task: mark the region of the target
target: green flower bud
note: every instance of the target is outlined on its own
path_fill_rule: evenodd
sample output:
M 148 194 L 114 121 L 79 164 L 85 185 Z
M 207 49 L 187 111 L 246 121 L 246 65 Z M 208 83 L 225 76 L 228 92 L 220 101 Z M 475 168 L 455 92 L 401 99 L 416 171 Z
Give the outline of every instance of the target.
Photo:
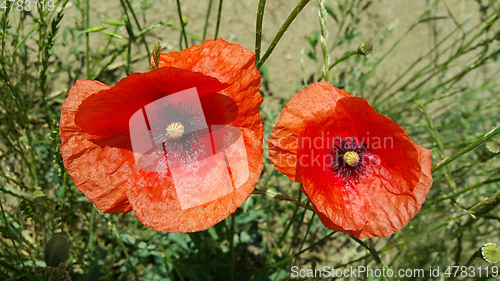
M 46 243 L 44 254 L 46 265 L 52 267 L 57 267 L 61 263 L 65 262 L 69 257 L 69 244 L 65 236 L 61 233 L 55 233 L 50 240 Z
M 493 141 L 490 141 L 486 143 L 486 148 L 487 148 L 489 152 L 493 153 L 497 154 L 495 153 L 500 153 L 500 145 Z
M 481 254 L 483 259 L 488 262 L 491 263 L 495 263 L 499 261 L 500 259 L 500 250 L 496 244 L 490 243 L 486 243 L 481 249 Z
M 357 49 L 357 54 L 362 55 L 366 55 L 370 54 L 373 50 L 373 44 L 369 42 L 365 41 L 360 44 Z

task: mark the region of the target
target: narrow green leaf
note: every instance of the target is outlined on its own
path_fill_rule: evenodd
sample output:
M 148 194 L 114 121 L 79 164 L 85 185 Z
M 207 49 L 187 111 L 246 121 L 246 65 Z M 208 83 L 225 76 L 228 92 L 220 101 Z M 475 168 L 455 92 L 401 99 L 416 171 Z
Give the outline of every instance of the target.
M 478 139 L 450 157 L 444 159 L 440 162 L 432 167 L 432 171 L 433 173 L 442 168 L 451 162 L 455 160 L 461 156 L 473 150 L 484 143 L 490 140 L 495 136 L 500 134 L 500 126 L 493 129 L 487 133 L 479 137 Z
M 335 21 L 336 22 L 338 23 L 338 19 L 334 11 L 330 6 L 326 5 L 324 6 L 327 12 Z
M 107 24 L 115 26 L 125 26 L 125 22 L 117 20 L 111 19 L 104 19 L 102 20 L 101 21 L 101 22 Z
M 447 19 L 449 17 L 445 16 L 437 16 L 435 17 L 431 17 L 425 18 L 421 20 L 420 19 L 420 23 L 430 21 L 443 19 Z
M 83 31 L 82 32 L 82 33 L 86 33 L 99 32 L 108 28 L 107 26 L 94 26 L 96 27 L 91 27 Z
M 157 23 L 153 24 L 146 28 L 140 31 L 137 36 L 140 36 L 150 31 L 155 28 L 160 27 L 164 25 L 171 26 L 175 24 L 175 22 L 171 21 L 164 21 Z
M 99 32 L 105 35 L 111 36 L 119 39 L 124 39 L 124 37 L 118 34 L 111 32 L 103 30 Z

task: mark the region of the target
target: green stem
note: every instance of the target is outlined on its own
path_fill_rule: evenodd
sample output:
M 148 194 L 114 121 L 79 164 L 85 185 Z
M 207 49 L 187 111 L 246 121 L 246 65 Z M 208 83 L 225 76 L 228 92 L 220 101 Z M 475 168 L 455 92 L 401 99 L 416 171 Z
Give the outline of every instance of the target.
M 256 34 L 255 49 L 256 61 L 260 60 L 261 49 L 262 31 L 263 19 L 266 1 L 267 0 L 259 0 L 258 11 L 257 9 L 256 29 Z
M 11 240 L 12 242 L 13 247 L 15 250 L 17 256 L 20 257 L 22 256 L 20 252 L 19 253 L 19 248 L 15 241 L 16 241 L 15 237 L 19 237 L 12 231 L 11 227 L 12 227 L 8 220 L 6 214 L 5 216 L 5 211 L 2 202 L 2 200 L 0 200 L 0 211 L 2 212 L 2 216 L 5 225 L 12 238 Z M 23 262 L 23 259 L 19 259 L 19 260 L 24 270 L 25 266 Z
M 264 194 L 273 197 L 273 198 L 292 202 L 296 205 L 312 211 L 313 209 L 311 206 L 305 205 L 301 203 L 301 202 L 293 198 L 288 195 L 283 193 L 279 193 L 265 187 L 261 189 L 258 188 L 254 189 L 253 193 L 251 194 Z
M 297 16 L 302 10 L 310 0 L 301 0 L 295 7 L 280 28 L 278 32 L 273 39 L 270 45 L 263 56 L 262 57 L 257 63 L 256 68 L 257 66 L 257 69 L 261 67 L 269 57 L 277 45 L 279 41 Z
M 89 232 L 88 245 L 89 255 L 92 255 L 93 253 L 93 243 L 94 229 L 95 211 L 96 207 L 92 204 L 94 203 L 90 203 L 91 205 L 91 212 L 90 217 Z
M 329 66 L 328 68 L 329 61 L 329 57 L 327 44 L 328 40 L 328 32 L 326 26 L 326 12 L 323 0 L 318 0 L 320 17 L 319 17 L 321 32 L 320 40 L 322 48 L 323 58 L 322 74 L 324 82 L 329 80 Z
M 127 75 L 130 75 L 131 73 L 131 54 L 132 38 L 130 37 L 128 38 L 127 55 L 127 62 L 126 69 Z
M 210 0 L 208 6 L 207 13 L 205 21 L 204 29 L 203 34 L 202 41 L 205 41 L 206 39 L 206 34 L 208 26 L 209 18 L 213 1 L 214 0 Z
M 182 281 L 184 281 L 184 279 L 181 273 L 176 265 L 172 260 L 171 257 L 165 249 L 164 254 L 167 259 L 171 264 L 172 265 L 174 270 L 180 279 Z
M 230 243 L 229 248 L 230 246 L 230 271 L 231 269 L 230 277 L 230 281 L 234 280 L 235 264 L 235 259 L 234 244 L 235 224 L 235 214 L 234 214 L 230 216 L 231 225 L 229 230 L 228 231 L 228 239 Z
M 430 201 L 429 200 L 429 204 L 433 204 L 439 202 L 449 199 L 454 198 L 469 191 L 476 189 L 487 184 L 498 182 L 500 182 L 500 177 L 496 178 L 495 178 L 483 181 L 470 186 L 452 194 L 441 198 Z
M 223 0 L 221 0 L 219 1 L 218 14 L 217 18 L 216 29 L 214 39 L 217 39 L 218 37 L 219 30 L 220 24 L 221 14 L 222 10 Z
M 317 241 L 305 249 L 300 251 L 281 260 L 280 261 L 273 264 L 267 265 L 259 270 L 255 275 L 257 275 L 271 268 L 274 268 L 283 264 L 295 258 L 303 253 L 308 251 L 318 245 L 322 243 L 336 233 L 338 233 L 336 231 L 332 231 L 332 232 L 321 239 Z
M 64 168 L 63 176 L 62 191 L 60 207 L 61 217 L 61 224 L 60 226 L 63 231 L 66 225 L 66 218 L 65 220 L 66 214 L 65 201 L 67 190 L 68 185 L 67 184 L 68 176 L 69 176 L 66 170 Z
M 354 55 L 356 55 L 358 53 L 357 50 L 353 50 L 353 51 L 346 52 L 343 56 L 336 60 L 328 69 L 329 70 L 330 70 L 339 63 Z
M 309 233 L 310 233 L 310 230 L 315 217 L 316 213 L 313 212 L 310 219 L 308 223 L 307 229 L 299 247 L 299 252 L 301 251 L 305 243 Z M 293 260 L 295 261 L 292 263 L 294 266 L 297 260 Z
M 110 216 L 110 221 L 109 219 L 108 223 L 111 224 L 112 231 L 115 235 L 122 250 L 126 258 L 126 261 L 129 265 L 135 277 L 135 280 L 139 280 L 138 277 L 136 268 L 131 261 L 131 258 L 125 245 L 123 242 L 123 241 L 120 234 L 117 229 L 116 225 L 112 216 Z
M 438 148 L 438 152 L 441 159 L 445 158 L 444 149 L 439 133 L 435 128 L 433 123 L 429 115 L 427 114 L 423 105 L 416 101 L 415 103 L 416 103 L 419 109 L 426 119 L 428 125 L 428 129 L 430 133 L 431 136 L 437 144 Z M 446 179 L 452 190 L 454 193 L 456 190 L 456 184 L 454 180 L 453 180 L 451 176 L 451 172 L 447 166 L 446 168 L 445 175 Z
M 182 31 L 181 34 L 181 39 L 184 38 L 185 47 L 187 48 L 188 46 L 187 37 L 185 29 L 185 25 L 183 19 L 181 9 L 180 2 L 181 1 L 177 0 L 177 8 L 180 21 Z M 180 39 L 179 44 L 180 50 L 182 50 L 182 42 Z
M 472 263 L 475 259 L 481 256 L 481 248 L 474 253 L 464 266 L 464 267 L 468 268 Z M 458 276 L 452 275 L 446 280 L 449 281 L 453 281 Z
M 495 128 L 489 132 L 480 137 L 474 142 L 468 145 L 468 146 L 456 153 L 452 156 L 442 160 L 442 161 L 432 167 L 431 171 L 433 173 L 439 170 L 451 162 L 455 160 L 461 156 L 469 152 L 478 147 L 500 133 L 500 126 Z
M 265 263 L 265 264 L 269 264 L 272 259 L 276 253 L 277 251 L 281 246 L 286 237 L 288 232 L 290 229 L 292 225 L 295 220 L 298 210 L 299 205 L 296 205 L 294 209 L 292 217 L 289 221 L 280 237 L 273 250 L 267 259 Z
M 90 48 L 89 37 L 90 33 L 87 32 L 86 35 L 86 62 L 85 60 L 86 66 L 86 73 L 85 77 L 86 79 L 90 79 Z M 89 21 L 90 15 L 90 11 L 89 13 L 90 7 L 89 0 L 86 0 L 86 16 L 85 28 L 88 30 L 90 28 Z
M 125 0 L 125 2 L 132 15 L 133 18 L 139 30 L 142 31 L 142 29 L 137 18 L 133 9 L 129 1 L 127 0 Z M 141 37 L 142 43 L 143 43 L 147 53 L 149 59 L 151 56 L 148 45 L 145 39 L 145 33 L 142 33 L 140 37 Z
M 359 239 L 356 238 L 352 236 L 348 236 L 354 240 L 363 247 L 367 249 L 375 262 L 377 263 L 380 268 L 385 268 L 385 267 L 380 258 L 378 254 L 376 249 L 372 246 L 369 246 L 365 243 Z M 388 277 L 384 276 L 384 279 L 387 280 L 387 278 Z

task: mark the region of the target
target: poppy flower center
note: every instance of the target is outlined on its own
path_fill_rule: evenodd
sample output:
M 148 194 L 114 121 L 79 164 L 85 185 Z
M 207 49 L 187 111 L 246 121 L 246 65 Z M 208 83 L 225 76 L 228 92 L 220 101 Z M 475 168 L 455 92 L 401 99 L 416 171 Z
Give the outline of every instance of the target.
M 369 157 L 368 149 L 354 138 L 336 138 L 333 143 L 330 149 L 331 168 L 340 180 L 346 183 L 349 182 L 354 182 L 358 181 L 368 167 L 369 162 L 368 155 Z
M 179 122 L 172 122 L 167 126 L 166 131 L 169 137 L 173 139 L 178 139 L 183 136 L 184 130 L 184 126 Z
M 162 109 L 157 110 L 159 120 L 151 125 L 154 141 L 158 146 L 158 152 L 166 156 L 184 160 L 188 162 L 191 157 L 190 154 L 196 155 L 195 151 L 202 150 L 205 148 L 200 147 L 200 139 L 204 139 L 209 134 L 206 123 L 200 112 L 193 110 L 193 106 L 188 106 L 183 102 L 174 104 L 164 103 Z
M 359 156 L 356 152 L 352 151 L 349 151 L 345 153 L 343 157 L 345 162 L 349 165 L 351 166 L 355 166 L 359 161 L 360 160 Z

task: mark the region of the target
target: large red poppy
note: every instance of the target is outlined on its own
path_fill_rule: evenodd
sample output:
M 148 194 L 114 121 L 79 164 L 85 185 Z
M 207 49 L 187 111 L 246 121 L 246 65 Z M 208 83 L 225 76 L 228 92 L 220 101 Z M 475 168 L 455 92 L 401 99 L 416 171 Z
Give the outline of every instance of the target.
M 303 183 L 302 191 L 309 197 L 315 211 L 325 226 L 333 230 L 345 232 L 359 238 L 389 236 L 405 226 L 421 207 L 432 184 L 431 169 L 431 152 L 414 143 L 400 126 L 388 118 L 376 112 L 364 99 L 351 96 L 344 90 L 338 89 L 326 82 L 312 84 L 295 95 L 282 111 L 269 142 L 270 159 L 277 170 L 285 174 L 293 181 Z
M 252 192 L 258 180 L 263 166 L 262 155 L 263 124 L 258 110 L 262 100 L 259 92 L 260 76 L 255 66 L 255 55 L 242 46 L 219 40 L 210 40 L 182 51 L 161 54 L 159 68 L 145 73 L 134 73 L 122 79 L 112 87 L 96 81 L 78 80 L 72 88 L 61 110 L 60 135 L 62 140 L 61 151 L 65 166 L 78 189 L 103 212 L 113 213 L 134 211 L 138 219 L 144 224 L 160 231 L 179 232 L 192 232 L 207 229 L 232 214 Z M 147 124 L 148 131 L 157 139 L 171 143 L 170 148 L 158 148 L 161 153 L 141 153 L 134 145 L 133 115 L 161 99 L 163 108 L 158 108 L 158 123 Z M 201 107 L 198 113 L 182 99 L 194 88 L 197 94 L 196 101 Z M 192 130 L 203 128 L 197 132 L 187 132 L 190 125 Z M 172 112 L 178 112 L 177 116 L 171 120 Z M 155 134 L 154 128 L 162 129 Z M 142 128 L 135 123 L 135 129 Z

